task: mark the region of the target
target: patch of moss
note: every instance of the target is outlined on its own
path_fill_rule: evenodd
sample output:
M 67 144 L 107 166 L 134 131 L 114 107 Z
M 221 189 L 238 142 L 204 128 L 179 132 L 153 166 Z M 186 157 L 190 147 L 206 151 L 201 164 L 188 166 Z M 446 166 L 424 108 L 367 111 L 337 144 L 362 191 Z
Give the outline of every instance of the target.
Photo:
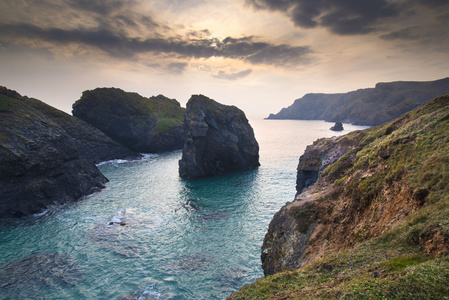
M 157 132 L 166 132 L 172 128 L 178 126 L 182 126 L 183 123 L 184 122 L 179 119 L 175 118 L 163 118 L 157 120 L 157 124 L 154 130 Z
M 17 101 L 16 99 L 9 97 L 5 95 L 0 95 L 0 112 L 6 112 L 11 110 Z

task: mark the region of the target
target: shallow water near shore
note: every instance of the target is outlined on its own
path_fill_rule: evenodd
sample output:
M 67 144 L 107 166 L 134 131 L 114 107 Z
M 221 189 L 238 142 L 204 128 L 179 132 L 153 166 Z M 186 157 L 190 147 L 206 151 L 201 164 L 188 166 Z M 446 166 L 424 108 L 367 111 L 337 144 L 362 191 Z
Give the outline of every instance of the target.
M 100 164 L 99 168 L 110 181 L 105 189 L 76 203 L 32 218 L 2 222 L 0 226 L 0 299 L 223 299 L 239 288 L 263 276 L 260 259 L 260 248 L 268 225 L 273 215 L 288 201 L 292 201 L 295 194 L 296 168 L 299 157 L 308 145 L 318 138 L 344 134 L 363 127 L 344 124 L 345 130 L 337 133 L 328 130 L 333 124 L 319 121 L 266 120 L 250 120 L 260 147 L 260 168 L 251 171 L 189 181 L 181 180 L 178 175 L 178 162 L 182 151 L 146 156 L 140 161 L 116 161 Z

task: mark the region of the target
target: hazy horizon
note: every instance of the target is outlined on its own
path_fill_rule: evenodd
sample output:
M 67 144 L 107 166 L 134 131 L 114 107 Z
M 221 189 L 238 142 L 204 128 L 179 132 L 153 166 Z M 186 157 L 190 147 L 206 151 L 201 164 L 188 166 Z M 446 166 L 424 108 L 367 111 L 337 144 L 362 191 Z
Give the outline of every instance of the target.
M 370 0 L 361 2 L 350 0 L 339 1 L 325 0 L 314 1 L 302 0 L 226 0 L 218 2 L 199 0 L 140 1 L 136 0 L 50 0 L 34 1 L 0 0 L 0 84 L 27 96 L 37 98 L 70 114 L 72 104 L 81 97 L 83 91 L 100 87 L 115 87 L 147 97 L 160 94 L 177 99 L 183 107 L 192 94 L 203 94 L 223 104 L 239 106 L 250 117 L 265 117 L 291 104 L 306 93 L 340 93 L 374 86 L 379 82 L 402 81 L 430 81 L 448 77 L 449 61 L 449 3 L 444 0 Z

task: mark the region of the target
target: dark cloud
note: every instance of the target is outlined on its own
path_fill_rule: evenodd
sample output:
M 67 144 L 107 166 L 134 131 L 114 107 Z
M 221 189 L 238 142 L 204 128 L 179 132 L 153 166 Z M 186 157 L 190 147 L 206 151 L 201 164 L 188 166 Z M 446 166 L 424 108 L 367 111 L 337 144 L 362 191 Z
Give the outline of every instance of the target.
M 246 77 L 252 73 L 252 69 L 248 69 L 246 70 L 233 73 L 229 73 L 224 71 L 219 71 L 217 75 L 213 75 L 214 78 L 229 80 L 235 80 Z
M 306 64 L 310 62 L 309 54 L 312 52 L 309 47 L 304 46 L 302 47 L 291 47 L 287 45 L 268 45 L 256 53 L 255 53 L 247 57 L 247 60 L 254 64 L 280 65 L 291 66 L 298 65 L 298 61 L 301 64 Z
M 413 26 L 404 26 L 400 27 L 401 23 L 397 29 L 390 29 L 390 31 L 381 35 L 380 38 L 387 40 L 403 40 L 414 41 L 428 47 L 435 46 L 439 47 L 446 45 L 449 38 L 449 2 L 446 0 L 442 1 L 438 0 L 418 0 L 414 3 L 419 5 L 417 6 L 410 6 L 407 17 L 415 18 L 416 22 L 414 22 Z M 420 15 L 424 10 L 424 14 Z M 406 22 L 410 24 L 412 22 Z
M 130 0 L 65 0 L 66 4 L 71 7 L 77 10 L 92 12 L 104 16 L 113 14 L 119 12 L 125 8 L 128 8 L 136 4 L 136 1 Z
M 187 63 L 175 62 L 176 63 L 172 63 L 168 64 L 167 68 L 165 68 L 174 73 L 183 73 L 188 65 Z
M 417 35 L 418 29 L 417 27 L 408 27 L 410 28 L 405 28 L 400 30 L 391 32 L 380 36 L 382 39 L 389 40 L 395 40 L 399 39 L 406 40 L 414 40 L 419 38 L 418 33 Z
M 280 11 L 289 16 L 295 25 L 306 28 L 313 28 L 319 26 L 326 27 L 332 32 L 341 35 L 364 34 L 375 30 L 377 23 L 381 20 L 399 15 L 399 7 L 385 0 L 341 0 L 339 1 L 331 0 L 248 0 L 246 1 L 258 9 L 264 9 Z
M 71 44 L 77 44 L 99 49 L 114 57 L 125 58 L 131 58 L 138 54 L 146 53 L 161 54 L 170 54 L 180 58 L 209 58 L 214 56 L 244 60 L 254 64 L 282 65 L 299 64 L 306 62 L 311 51 L 308 47 L 297 47 L 286 45 L 274 45 L 269 43 L 257 41 L 255 37 L 246 37 L 237 39 L 229 37 L 222 40 L 215 38 L 190 38 L 184 39 L 180 37 L 164 37 L 144 38 L 131 37 L 124 32 L 116 32 L 102 28 L 79 28 L 75 29 L 45 28 L 34 25 L 21 23 L 13 24 L 0 24 L 0 28 L 3 38 L 7 37 L 11 40 L 26 40 L 35 42 L 42 41 L 60 45 Z

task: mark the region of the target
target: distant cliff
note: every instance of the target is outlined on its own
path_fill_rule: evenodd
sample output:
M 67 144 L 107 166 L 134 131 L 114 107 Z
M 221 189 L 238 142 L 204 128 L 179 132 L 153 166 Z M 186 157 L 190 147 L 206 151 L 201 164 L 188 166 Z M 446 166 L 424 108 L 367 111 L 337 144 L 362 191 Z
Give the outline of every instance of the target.
M 138 152 L 149 153 L 169 151 L 182 148 L 184 140 L 183 123 L 185 109 L 181 107 L 178 101 L 160 95 L 155 97 L 147 98 L 143 97 L 136 93 L 126 92 L 120 89 L 114 88 L 96 88 L 98 89 L 83 92 L 82 97 L 73 104 L 73 115 L 85 121 L 103 132 L 110 137 L 129 148 Z
M 183 150 L 182 158 L 179 162 L 179 173 L 182 178 L 192 178 L 201 177 L 226 173 L 233 171 L 238 171 L 254 169 L 259 166 L 259 147 L 254 135 L 253 129 L 249 124 L 245 114 L 241 110 L 234 106 L 227 106 L 219 103 L 202 95 L 193 95 L 187 104 L 184 124 L 186 133 L 186 138 Z
M 81 197 L 103 188 L 107 180 L 96 167 L 95 163 L 116 158 L 137 157 L 137 154 L 115 142 L 98 130 L 78 119 L 56 109 L 38 100 L 22 96 L 14 91 L 0 86 L 0 218 L 11 217 L 20 217 L 40 212 L 53 204 L 59 204 L 71 202 Z
M 390 121 L 415 108 L 422 104 L 426 101 L 444 93 L 449 92 L 449 78 L 439 80 L 426 82 L 401 82 L 379 83 L 373 88 L 362 89 L 346 93 L 330 94 L 307 94 L 303 97 L 294 101 L 293 105 L 282 109 L 278 114 L 272 114 L 266 119 L 286 119 L 309 120 L 324 120 L 330 122 L 337 122 L 337 121 L 359 125 L 375 126 Z
M 396 119 L 381 126 L 330 139 L 320 139 L 307 148 L 299 163 L 297 188 L 298 193 L 293 202 L 289 202 L 276 213 L 270 224 L 261 249 L 262 268 L 267 277 L 245 287 L 228 298 L 233 299 L 386 299 L 442 299 L 449 295 L 449 186 L 449 94 L 445 94 Z

